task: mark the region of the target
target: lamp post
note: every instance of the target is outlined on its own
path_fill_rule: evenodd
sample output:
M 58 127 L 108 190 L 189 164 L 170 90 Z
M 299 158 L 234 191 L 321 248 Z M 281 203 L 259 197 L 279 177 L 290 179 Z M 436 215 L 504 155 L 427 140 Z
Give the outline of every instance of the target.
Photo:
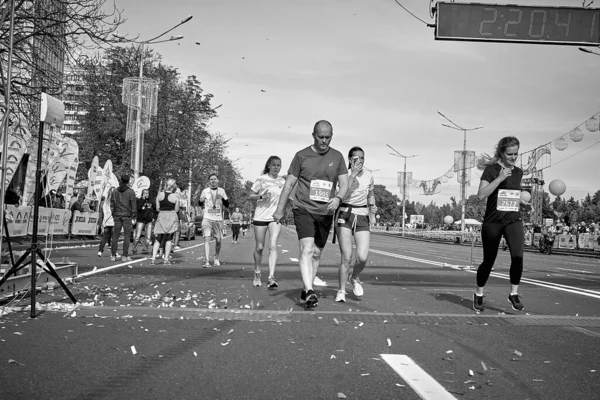
M 405 212 L 406 190 L 406 168 L 407 158 L 412 158 L 418 156 L 417 154 L 409 156 L 405 156 L 400 153 L 389 145 L 386 145 L 393 150 L 397 154 L 391 153 L 390 154 L 395 156 L 404 158 L 404 168 L 403 173 L 402 192 L 403 196 L 402 203 L 402 236 L 405 236 Z
M 456 130 L 463 131 L 463 143 L 462 160 L 463 168 L 461 168 L 461 175 L 462 173 L 461 182 L 461 232 L 465 232 L 465 213 L 467 192 L 466 183 L 466 166 L 467 146 L 466 137 L 467 131 L 472 131 L 484 128 L 483 126 L 479 126 L 472 128 L 464 128 L 458 125 L 451 120 L 440 112 L 437 113 L 453 125 L 453 126 L 446 124 L 442 123 L 442 126 Z
M 140 44 L 140 60 L 138 86 L 138 92 L 136 120 L 135 138 L 134 159 L 134 163 L 133 167 L 134 171 L 134 179 L 138 178 L 141 171 L 140 170 L 141 156 L 143 143 L 141 143 L 141 128 L 142 96 L 143 67 L 144 63 L 144 53 L 145 45 L 152 44 L 156 44 L 166 42 L 179 40 L 183 38 L 183 35 L 171 36 L 170 38 L 162 40 L 157 40 L 159 39 L 179 26 L 184 24 L 194 17 L 190 15 L 168 30 L 153 38 L 144 41 L 134 40 L 128 40 L 124 37 L 117 34 L 112 34 L 121 42 L 128 42 Z

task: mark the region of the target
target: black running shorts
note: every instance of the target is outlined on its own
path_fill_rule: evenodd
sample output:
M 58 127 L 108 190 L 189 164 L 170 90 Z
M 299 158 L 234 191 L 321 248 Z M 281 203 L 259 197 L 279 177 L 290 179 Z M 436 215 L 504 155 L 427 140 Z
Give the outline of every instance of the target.
M 294 208 L 293 212 L 297 235 L 299 240 L 308 237 L 314 238 L 315 245 L 319 248 L 324 248 L 328 238 L 333 222 L 333 215 L 322 215 L 312 214 L 305 210 L 298 208 Z
M 352 214 L 349 215 L 340 213 L 336 225 L 338 227 L 342 227 L 354 230 L 354 232 L 370 231 L 369 216 L 367 216 Z

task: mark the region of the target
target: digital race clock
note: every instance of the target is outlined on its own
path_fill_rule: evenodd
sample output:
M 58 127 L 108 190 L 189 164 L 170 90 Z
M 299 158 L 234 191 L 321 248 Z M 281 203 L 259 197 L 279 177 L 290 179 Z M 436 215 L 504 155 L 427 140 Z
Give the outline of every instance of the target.
M 491 41 L 548 44 L 575 45 L 600 45 L 600 9 L 565 7 L 502 5 L 471 3 L 456 3 L 438 2 L 436 9 L 436 28 L 435 39 L 440 40 Z

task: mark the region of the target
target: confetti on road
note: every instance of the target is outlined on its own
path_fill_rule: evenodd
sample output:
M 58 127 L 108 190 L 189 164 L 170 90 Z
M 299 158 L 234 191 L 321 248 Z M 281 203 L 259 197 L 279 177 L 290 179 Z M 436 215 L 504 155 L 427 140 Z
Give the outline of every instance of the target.
M 340 323 L 340 321 L 336 318 L 334 318 L 334 321 L 336 325 L 339 325 Z
M 486 365 L 482 360 L 481 363 L 481 364 L 484 371 L 487 371 L 488 369 Z
M 228 335 L 234 332 L 234 329 L 231 329 L 228 333 Z
M 514 354 L 520 357 L 522 356 L 522 352 L 518 351 L 519 350 L 514 350 Z
M 401 387 L 405 387 L 405 385 L 400 384 L 396 383 L 396 386 Z
M 532 379 L 533 381 L 538 382 L 543 382 L 543 380 L 541 379 Z
M 135 346 L 131 346 L 131 351 L 133 355 L 136 355 L 137 353 Z
M 454 352 L 452 350 L 448 350 L 447 352 L 446 350 L 446 354 L 449 354 Z
M 19 365 L 24 366 L 25 364 L 20 363 L 13 359 L 9 359 L 8 362 L 8 364 L 15 364 Z
M 364 325 L 363 321 L 362 323 L 361 321 L 358 326 L 361 327 Z
M 474 372 L 470 369 L 469 370 L 469 374 L 470 376 L 474 376 Z
M 14 332 L 15 335 L 19 335 L 19 336 L 23 334 L 20 332 Z
M 197 353 L 195 350 L 193 353 L 195 357 L 197 357 Z
M 371 374 L 367 373 L 363 373 L 365 374 L 361 374 L 361 376 L 368 376 Z
M 346 395 L 340 392 L 337 394 L 338 398 L 343 398 L 343 399 L 347 398 Z
M 76 313 L 74 310 L 71 315 L 71 317 L 76 317 Z
M 330 359 L 334 359 L 337 357 L 335 355 L 331 355 Z
M 391 347 L 391 341 L 388 337 L 387 341 L 388 347 Z

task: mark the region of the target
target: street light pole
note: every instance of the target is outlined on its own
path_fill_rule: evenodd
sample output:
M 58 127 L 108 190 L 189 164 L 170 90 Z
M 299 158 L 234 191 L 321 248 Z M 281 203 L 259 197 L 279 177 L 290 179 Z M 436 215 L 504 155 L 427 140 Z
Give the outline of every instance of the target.
M 467 142 L 467 131 L 472 131 L 484 128 L 483 126 L 479 126 L 472 128 L 464 128 L 458 125 L 451 120 L 440 112 L 438 110 L 438 114 L 451 123 L 453 126 L 442 123 L 442 126 L 453 129 L 463 131 L 463 148 L 462 152 L 461 185 L 460 191 L 461 199 L 461 232 L 465 232 L 465 215 L 466 205 L 467 191 L 466 172 Z
M 403 180 L 402 187 L 402 192 L 403 196 L 402 203 L 402 236 L 405 236 L 405 213 L 406 191 L 406 170 L 407 158 L 412 158 L 418 155 L 405 156 L 400 153 L 389 145 L 386 145 L 393 150 L 397 154 L 389 153 L 395 156 L 404 158 Z
M 134 161 L 133 169 L 134 171 L 134 180 L 137 180 L 141 171 L 140 169 L 143 145 L 141 138 L 141 117 L 143 101 L 142 95 L 143 81 L 144 52 L 146 44 L 156 44 L 170 41 L 174 41 L 182 39 L 183 35 L 172 36 L 168 39 L 158 40 L 159 39 L 179 26 L 184 24 L 193 18 L 191 14 L 171 28 L 157 36 L 151 39 L 143 41 L 129 40 L 122 36 L 117 34 L 112 34 L 121 42 L 140 43 L 140 61 L 138 83 L 138 92 L 136 121 L 135 134 Z
M 139 68 L 138 91 L 138 107 L 136 115 L 135 148 L 134 155 L 134 183 L 136 179 L 137 180 L 140 174 L 140 169 L 141 149 L 142 151 L 141 142 L 141 124 L 142 102 L 143 101 L 142 96 L 143 67 L 144 63 L 144 52 L 145 42 L 140 43 L 140 64 Z

